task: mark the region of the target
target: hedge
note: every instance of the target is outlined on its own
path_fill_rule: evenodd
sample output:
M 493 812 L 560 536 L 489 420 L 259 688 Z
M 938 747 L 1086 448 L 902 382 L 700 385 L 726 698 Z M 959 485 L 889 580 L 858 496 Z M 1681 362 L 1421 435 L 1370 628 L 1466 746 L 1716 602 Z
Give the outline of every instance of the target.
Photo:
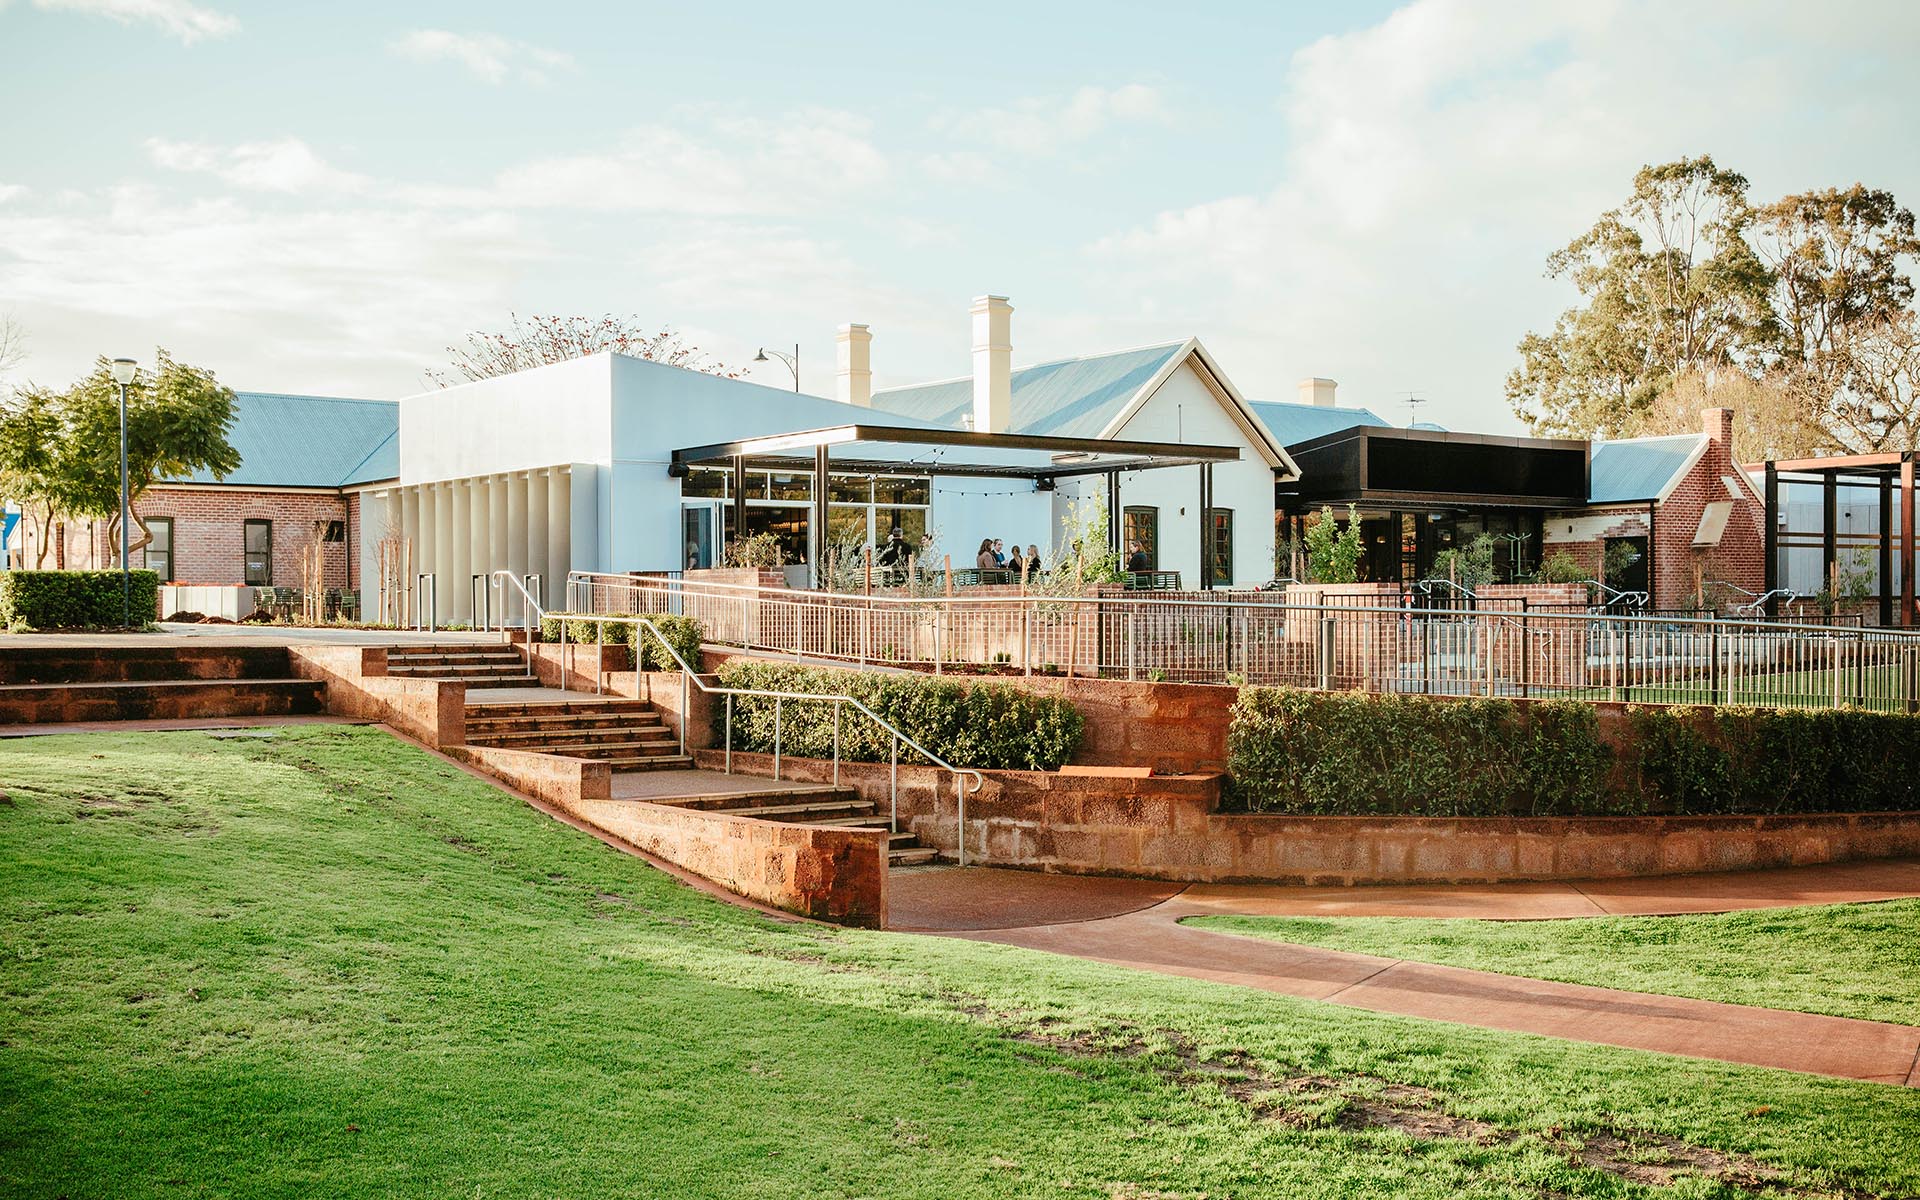
M 678 666 L 662 647 L 659 640 L 636 624 L 599 620 L 592 616 L 563 615 L 543 617 L 541 637 L 544 642 L 560 642 L 561 622 L 565 619 L 567 641 L 579 644 L 596 644 L 604 636 L 605 644 L 633 647 L 640 670 L 677 670 Z M 698 670 L 700 652 L 705 636 L 704 626 L 695 618 L 664 614 L 644 614 L 688 664 Z M 628 613 L 598 614 L 606 618 L 636 616 Z
M 122 626 L 124 617 L 122 572 L 116 571 L 17 570 L 0 572 L 0 629 L 48 629 Z M 153 623 L 157 613 L 158 574 L 150 570 L 130 571 L 132 620 L 137 628 Z
M 858 699 L 935 754 L 956 766 L 984 769 L 1056 770 L 1070 759 L 1084 734 L 1084 717 L 1064 699 L 1036 696 L 1004 683 L 960 681 L 921 674 L 834 670 L 735 658 L 721 667 L 718 680 L 727 687 L 848 695 Z M 782 705 L 782 752 L 801 757 L 832 757 L 833 704 L 789 701 Z M 736 749 L 771 753 L 774 747 L 774 700 L 754 697 L 733 698 L 733 744 Z M 854 709 L 842 714 L 841 753 L 849 761 L 886 762 L 891 757 L 891 736 Z M 723 731 L 725 704 L 714 705 L 716 745 Z M 902 762 L 919 757 L 904 749 Z
M 1329 814 L 1400 814 L 1432 816 L 1601 815 L 1913 810 L 1920 807 L 1920 718 L 1861 711 L 1630 706 L 1605 729 L 1593 704 L 1560 700 L 1440 699 L 1245 687 L 1235 703 L 1229 735 L 1229 805 L 1247 811 Z

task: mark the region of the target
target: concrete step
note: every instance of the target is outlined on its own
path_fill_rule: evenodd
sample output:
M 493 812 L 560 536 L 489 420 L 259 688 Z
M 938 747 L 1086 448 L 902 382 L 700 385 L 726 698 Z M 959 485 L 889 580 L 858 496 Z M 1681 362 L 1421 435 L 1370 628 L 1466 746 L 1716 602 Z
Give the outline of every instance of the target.
M 692 757 L 685 755 L 665 755 L 657 756 L 602 760 L 608 762 L 615 772 L 624 772 L 653 771 L 687 769 L 693 765 Z
M 672 735 L 659 720 L 616 724 L 585 726 L 558 725 L 528 729 L 501 729 L 469 722 L 467 731 L 469 742 L 509 748 L 526 748 L 560 742 L 583 745 L 610 744 L 638 738 L 643 740 L 666 738 L 671 739 Z
M 914 847 L 910 848 L 890 848 L 888 852 L 888 864 L 890 868 L 922 866 L 933 864 L 938 856 L 936 851 L 929 847 Z
M 652 705 L 644 700 L 620 699 L 551 701 L 547 700 L 475 701 L 465 705 L 468 721 L 496 722 L 518 720 L 549 720 L 580 716 L 627 717 L 657 713 Z
M 835 799 L 785 803 L 765 803 L 724 809 L 728 814 L 789 823 L 844 825 L 864 825 L 874 816 L 872 801 Z
M 427 679 L 445 682 L 457 682 L 473 687 L 508 688 L 532 688 L 540 686 L 537 678 L 525 675 L 483 675 L 419 674 L 400 677 Z
M 550 754 L 565 757 L 594 760 L 610 760 L 667 755 L 678 756 L 677 740 L 672 738 L 637 740 L 611 744 L 574 745 L 563 743 L 549 743 L 503 747 L 533 753 Z M 470 739 L 470 744 L 487 745 L 485 740 Z

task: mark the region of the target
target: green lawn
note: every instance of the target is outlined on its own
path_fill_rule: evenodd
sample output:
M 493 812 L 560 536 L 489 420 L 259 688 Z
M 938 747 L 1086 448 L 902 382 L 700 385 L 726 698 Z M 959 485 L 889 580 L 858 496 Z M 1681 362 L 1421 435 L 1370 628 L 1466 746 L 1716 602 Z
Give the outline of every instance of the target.
M 1188 922 L 1220 931 L 1527 977 L 1920 1026 L 1920 898 L 1869 904 L 1845 904 L 1693 916 L 1576 918 L 1564 920 L 1505 922 L 1463 919 L 1202 917 Z
M 777 922 L 713 901 L 375 730 L 307 725 L 258 739 L 167 733 L 31 738 L 0 744 L 0 1196 L 827 1197 L 1730 1196 L 1732 1184 L 1696 1179 L 1656 1186 L 1689 1162 L 1738 1177 L 1785 1170 L 1800 1194 L 1920 1194 L 1920 1092 L 1433 1024 L 987 945 Z

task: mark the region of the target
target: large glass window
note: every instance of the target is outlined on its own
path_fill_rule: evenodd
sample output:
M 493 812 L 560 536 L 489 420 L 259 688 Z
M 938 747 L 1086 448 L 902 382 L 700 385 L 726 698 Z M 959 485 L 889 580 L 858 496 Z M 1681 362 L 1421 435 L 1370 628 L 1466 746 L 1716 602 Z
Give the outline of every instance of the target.
M 272 586 L 272 554 L 273 532 L 272 522 L 268 520 L 246 520 L 243 524 L 244 583 L 251 586 Z
M 1158 508 L 1150 506 L 1126 506 L 1124 510 L 1125 561 L 1128 570 L 1155 571 L 1159 570 L 1158 549 Z M 1134 557 L 1136 545 L 1142 557 L 1137 565 Z
M 164 517 L 146 517 L 145 522 L 151 539 L 144 550 L 144 567 L 156 572 L 162 583 L 173 581 L 173 519 Z
M 1214 508 L 1209 511 L 1207 548 L 1210 558 L 1212 582 L 1216 584 L 1230 583 L 1233 578 L 1233 514 L 1231 509 Z
M 697 498 L 726 498 L 730 492 L 731 471 L 725 468 L 707 467 L 691 467 L 682 481 L 682 497 Z

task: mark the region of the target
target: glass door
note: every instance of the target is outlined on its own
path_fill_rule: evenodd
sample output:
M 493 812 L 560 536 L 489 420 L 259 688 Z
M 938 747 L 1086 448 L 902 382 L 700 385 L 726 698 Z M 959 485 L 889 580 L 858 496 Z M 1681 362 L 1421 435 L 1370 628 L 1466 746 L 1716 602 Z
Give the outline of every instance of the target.
M 725 505 L 723 501 L 683 501 L 681 537 L 683 548 L 681 569 L 704 569 L 720 565 L 722 545 L 722 516 Z

